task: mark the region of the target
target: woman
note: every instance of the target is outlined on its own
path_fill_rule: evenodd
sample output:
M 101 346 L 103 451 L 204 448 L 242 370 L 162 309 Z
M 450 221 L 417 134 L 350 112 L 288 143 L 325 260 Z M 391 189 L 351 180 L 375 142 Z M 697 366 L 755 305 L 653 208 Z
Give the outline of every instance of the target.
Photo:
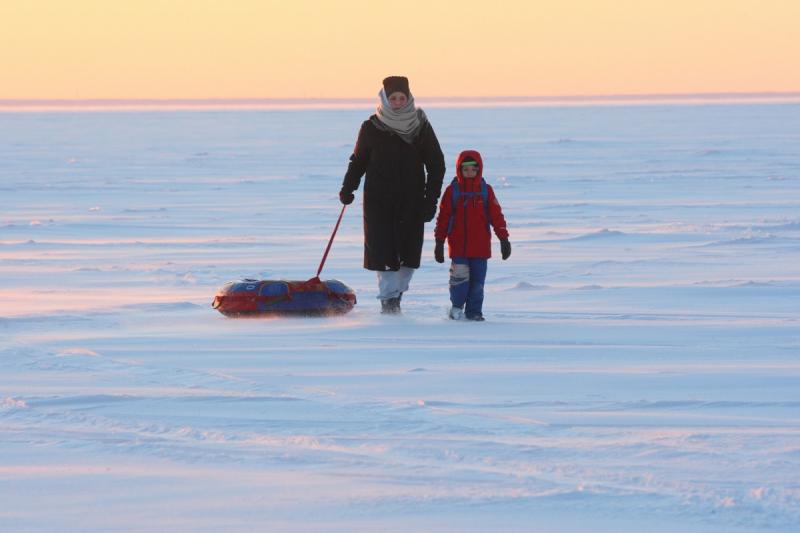
M 408 288 L 413 273 L 420 265 L 425 222 L 430 222 L 434 217 L 445 171 L 444 157 L 433 129 L 422 109 L 416 109 L 407 78 L 398 76 L 384 78 L 377 112 L 362 123 L 356 144 L 339 194 L 341 202 L 346 205 L 351 203 L 365 173 L 363 209 L 365 246 L 364 253 L 364 268 L 377 271 L 379 292 L 383 314 L 399 314 L 401 296 Z

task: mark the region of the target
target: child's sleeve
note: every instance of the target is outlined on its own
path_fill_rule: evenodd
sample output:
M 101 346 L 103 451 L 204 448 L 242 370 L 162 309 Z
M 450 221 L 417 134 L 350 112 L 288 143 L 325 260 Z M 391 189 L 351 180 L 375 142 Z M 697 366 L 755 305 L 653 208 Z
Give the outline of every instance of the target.
M 491 186 L 488 186 L 489 214 L 490 218 L 490 222 L 498 239 L 502 240 L 506 240 L 509 238 L 509 234 L 504 216 L 502 212 L 502 209 Z
M 449 185 L 442 196 L 440 201 L 438 215 L 436 220 L 435 233 L 435 239 L 444 241 L 447 237 L 449 222 L 452 212 L 452 202 L 451 198 L 452 192 L 452 185 Z

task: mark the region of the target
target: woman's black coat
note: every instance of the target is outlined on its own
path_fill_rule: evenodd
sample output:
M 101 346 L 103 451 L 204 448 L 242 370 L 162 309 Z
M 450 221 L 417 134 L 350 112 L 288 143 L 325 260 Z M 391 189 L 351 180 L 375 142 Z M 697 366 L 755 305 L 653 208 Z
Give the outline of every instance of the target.
M 402 266 L 418 268 L 420 264 L 425 222 L 433 218 L 441 191 L 445 170 L 444 157 L 437 138 L 430 123 L 426 121 L 412 145 L 406 142 L 396 134 L 380 129 L 373 124 L 374 114 L 371 119 L 363 122 L 358 137 L 342 186 L 342 192 L 351 193 L 358 189 L 362 176 L 366 173 L 363 197 L 364 233 L 365 237 L 364 268 L 378 271 L 397 270 Z

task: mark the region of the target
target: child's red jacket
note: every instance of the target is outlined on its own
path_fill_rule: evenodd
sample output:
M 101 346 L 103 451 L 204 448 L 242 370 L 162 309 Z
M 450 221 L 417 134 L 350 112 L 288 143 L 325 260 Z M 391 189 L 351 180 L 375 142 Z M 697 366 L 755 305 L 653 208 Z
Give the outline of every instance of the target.
M 458 186 L 461 192 L 477 192 L 478 194 L 460 197 L 454 212 L 452 200 L 453 190 L 452 182 L 446 189 L 441 199 L 435 230 L 435 240 L 448 240 L 449 257 L 491 258 L 491 236 L 489 228 L 489 222 L 500 240 L 508 239 L 509 235 L 500 205 L 491 186 L 487 184 L 488 213 L 490 221 L 486 220 L 487 210 L 484 206 L 483 199 L 480 193 L 483 168 L 482 158 L 478 151 L 464 150 L 458 157 L 456 166 Z M 479 171 L 475 178 L 464 179 L 461 172 L 461 163 L 468 156 L 478 162 Z M 450 219 L 454 213 L 452 230 L 448 236 Z

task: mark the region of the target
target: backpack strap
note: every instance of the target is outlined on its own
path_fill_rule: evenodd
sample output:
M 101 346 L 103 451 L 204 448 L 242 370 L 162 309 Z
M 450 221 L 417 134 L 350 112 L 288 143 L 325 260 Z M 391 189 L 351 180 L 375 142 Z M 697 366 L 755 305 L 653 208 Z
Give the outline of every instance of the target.
M 481 178 L 481 194 L 483 202 L 486 217 L 487 225 L 487 230 L 490 230 L 491 222 L 489 208 L 488 190 L 488 186 L 485 179 Z

